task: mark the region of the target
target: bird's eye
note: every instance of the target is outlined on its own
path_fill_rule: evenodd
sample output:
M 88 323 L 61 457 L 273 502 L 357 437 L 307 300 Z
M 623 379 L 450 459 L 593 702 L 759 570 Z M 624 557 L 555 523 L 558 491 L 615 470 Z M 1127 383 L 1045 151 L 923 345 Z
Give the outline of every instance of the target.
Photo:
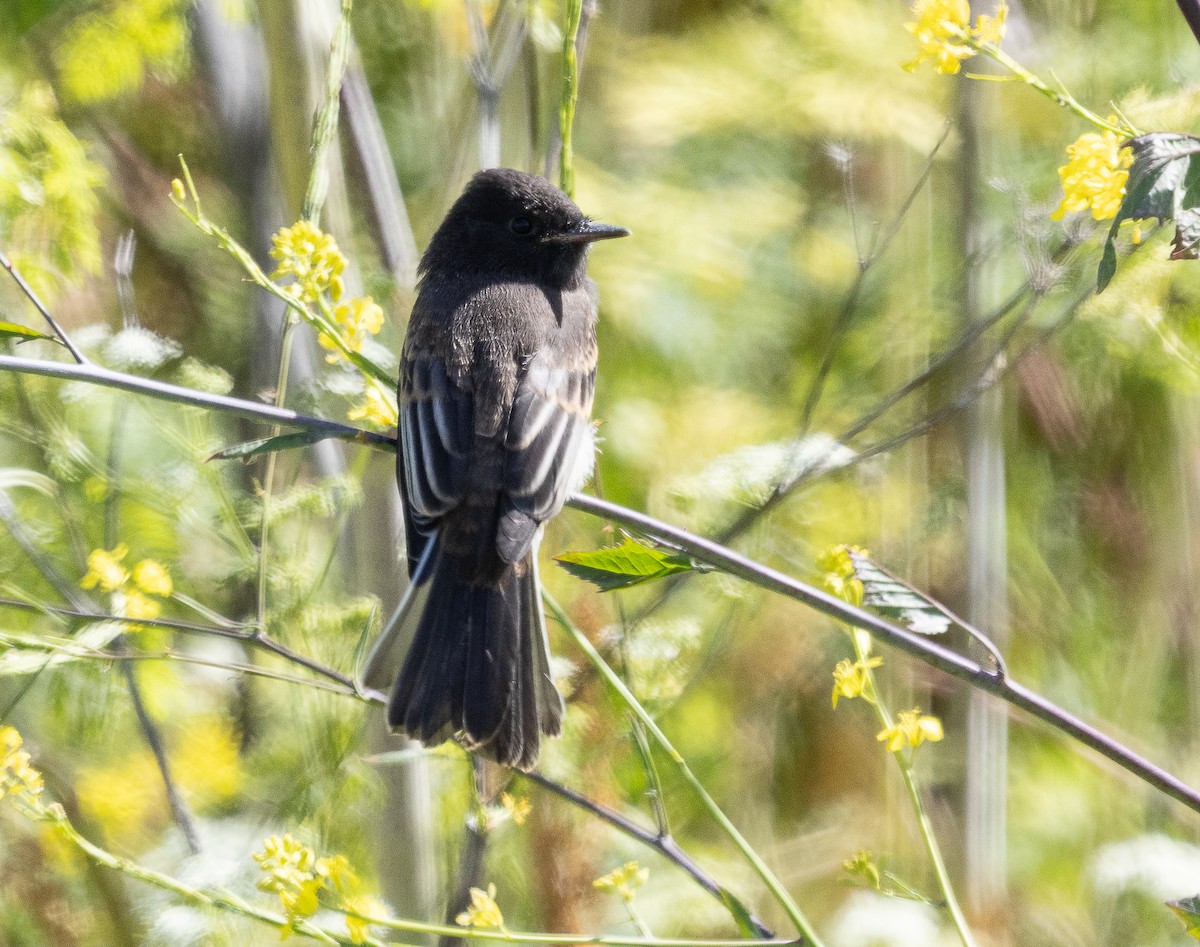
M 518 216 L 509 221 L 509 228 L 511 232 L 518 236 L 529 236 L 536 232 L 536 225 L 528 217 Z

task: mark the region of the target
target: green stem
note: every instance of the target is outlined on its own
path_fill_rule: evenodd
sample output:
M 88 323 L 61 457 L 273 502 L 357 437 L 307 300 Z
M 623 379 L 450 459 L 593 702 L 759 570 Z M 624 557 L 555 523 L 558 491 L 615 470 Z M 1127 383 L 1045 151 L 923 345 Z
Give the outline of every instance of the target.
M 922 801 L 913 770 L 913 753 L 896 752 L 892 753 L 900 769 L 927 853 L 932 864 L 949 913 L 964 947 L 977 947 L 965 917 L 959 905 L 930 820 Z M 881 700 L 871 668 L 866 665 L 864 673 L 866 683 L 863 692 L 864 698 L 873 706 L 884 730 L 890 730 L 893 725 L 892 715 Z M 851 631 L 850 636 L 853 642 L 857 660 L 865 665 L 869 654 L 869 636 L 860 632 Z M 863 641 L 868 642 L 868 647 L 863 647 Z
M 270 511 L 278 452 L 270 452 L 267 457 L 262 494 L 262 519 L 260 531 L 256 611 L 257 635 L 266 635 L 267 587 Z M 285 400 L 295 331 L 298 324 L 296 316 L 289 309 L 281 343 L 281 354 L 273 405 L 281 408 Z M 281 429 L 276 425 L 272 430 L 272 436 L 279 436 Z
M 1026 84 L 1060 106 L 1070 111 L 1100 129 L 1112 132 L 1124 138 L 1135 137 L 1140 134 L 1139 130 L 1129 125 L 1124 125 L 1108 121 L 1085 107 L 1068 93 L 1055 90 L 993 43 L 981 42 L 967 38 L 966 43 L 979 52 L 987 56 L 1011 72 Z
M 563 40 L 563 85 L 560 118 L 561 147 L 560 156 L 560 188 L 569 196 L 574 197 L 574 185 L 573 126 L 578 96 L 578 65 L 576 44 L 582 12 L 583 0 L 566 0 L 566 27 Z
M 647 730 L 675 765 L 680 774 L 690 785 L 704 807 L 747 860 L 783 908 L 794 925 L 812 947 L 821 947 L 821 942 L 811 925 L 784 886 L 750 844 L 728 818 L 654 720 L 587 638 L 570 619 L 563 608 L 549 594 L 542 592 L 546 605 L 600 674 L 619 695 L 629 709 L 645 726 Z
M 348 59 L 350 39 L 350 18 L 353 0 L 342 0 L 340 18 L 332 40 L 326 79 L 325 100 L 314 124 L 310 149 L 311 167 L 301 217 L 315 224 L 319 219 L 328 190 L 328 172 L 325 166 L 325 158 L 331 144 L 337 134 L 341 87 Z
M 348 937 L 317 926 L 301 918 L 292 918 L 254 906 L 230 892 L 210 889 L 198 889 L 99 847 L 78 832 L 57 806 L 46 806 L 40 801 L 15 797 L 22 811 L 32 819 L 51 822 L 66 839 L 96 863 L 142 882 L 173 893 L 188 903 L 207 908 L 217 908 L 268 924 L 280 929 L 288 928 L 302 935 L 328 944 L 349 945 L 355 943 Z M 364 921 L 370 925 L 399 931 L 445 937 L 543 945 L 603 945 L 607 947 L 778 947 L 793 947 L 797 941 L 784 939 L 756 940 L 732 939 L 677 939 L 637 936 L 537 933 L 496 929 L 482 929 L 414 921 L 398 918 L 378 918 L 343 909 L 336 909 L 346 916 Z M 385 947 L 381 941 L 369 937 L 360 942 L 373 947 Z
M 152 870 L 97 846 L 81 835 L 69 821 L 60 816 L 54 820 L 54 825 L 65 838 L 96 863 L 153 886 L 174 893 L 186 902 L 202 907 L 220 909 L 269 924 L 278 929 L 286 929 L 326 944 L 352 946 L 355 942 L 347 935 L 339 935 L 298 918 L 290 919 L 280 914 L 258 908 L 229 892 L 195 889 L 169 876 Z M 385 947 L 378 939 L 368 938 L 360 942 L 375 947 Z

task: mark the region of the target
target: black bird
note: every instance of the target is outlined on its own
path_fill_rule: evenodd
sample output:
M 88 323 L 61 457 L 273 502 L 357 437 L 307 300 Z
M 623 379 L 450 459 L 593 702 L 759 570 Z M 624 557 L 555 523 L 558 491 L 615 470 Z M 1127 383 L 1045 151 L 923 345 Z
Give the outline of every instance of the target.
M 430 746 L 451 737 L 496 762 L 528 770 L 536 764 L 542 735 L 558 735 L 564 706 L 553 682 L 536 563 L 542 527 L 589 476 L 595 460 L 591 417 L 597 357 L 595 326 L 598 296 L 585 268 L 591 242 L 629 234 L 625 229 L 591 222 L 565 194 L 539 177 L 507 168 L 478 172 L 438 228 L 421 262 L 419 290 L 404 343 L 400 389 L 398 481 L 404 504 L 410 586 L 392 622 L 372 651 L 364 677 L 368 686 L 391 689 L 387 723 Z M 410 643 L 398 676 L 395 671 L 404 643 Z

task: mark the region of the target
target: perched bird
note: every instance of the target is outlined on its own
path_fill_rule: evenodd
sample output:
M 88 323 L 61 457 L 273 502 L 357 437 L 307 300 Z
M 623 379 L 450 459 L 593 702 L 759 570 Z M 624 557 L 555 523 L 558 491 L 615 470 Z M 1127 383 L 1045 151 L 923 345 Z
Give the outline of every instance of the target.
M 437 230 L 421 261 L 419 290 L 403 350 L 400 389 L 398 481 L 403 500 L 411 584 L 395 616 L 368 659 L 364 679 L 368 686 L 391 689 L 387 723 L 430 746 L 450 738 L 500 763 L 528 770 L 536 764 L 542 734 L 559 734 L 564 704 L 552 680 L 537 568 L 537 549 L 543 526 L 589 476 L 595 459 L 591 415 L 597 359 L 595 286 L 585 275 L 588 249 L 593 241 L 628 235 L 627 229 L 591 222 L 566 195 L 539 177 L 506 168 L 477 173 Z

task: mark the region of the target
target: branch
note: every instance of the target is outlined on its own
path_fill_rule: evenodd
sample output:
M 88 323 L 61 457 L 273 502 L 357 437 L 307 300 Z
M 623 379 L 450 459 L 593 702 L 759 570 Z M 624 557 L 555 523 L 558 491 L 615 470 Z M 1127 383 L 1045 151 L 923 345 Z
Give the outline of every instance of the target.
M 702 887 L 727 907 L 730 892 L 708 874 L 680 848 L 672 836 L 656 834 L 639 826 L 618 812 L 591 799 L 536 772 L 528 772 L 519 774 L 526 779 L 588 811 L 620 831 L 640 841 L 683 869 Z M 773 938 L 774 934 L 762 921 L 750 913 L 749 921 L 762 938 Z
M 1177 0 L 1178 7 L 1190 27 L 1195 38 L 1200 42 L 1200 2 L 1197 0 Z
M 211 409 L 229 415 L 259 422 L 277 424 L 389 451 L 395 451 L 395 438 L 329 420 L 303 415 L 292 410 L 222 395 L 203 392 L 147 378 L 122 373 L 89 363 L 76 365 L 0 354 L 0 369 L 66 380 L 81 381 L 153 397 L 180 404 Z
M 1200 814 L 1200 792 L 1030 689 L 951 650 L 716 543 L 642 514 L 603 500 L 577 494 L 567 501 L 572 507 L 677 547 L 697 560 L 764 589 L 805 604 L 834 619 L 871 633 L 883 642 L 1039 718 L 1056 729 L 1105 756 L 1161 792 Z
M 670 542 L 701 561 L 768 590 L 802 602 L 835 619 L 870 632 L 885 642 L 1029 713 L 1098 752 L 1193 811 L 1200 813 L 1199 792 L 1031 690 L 950 650 L 715 543 L 632 510 L 577 493 L 568 502 L 573 508 Z M 0 355 L 0 369 L 88 382 L 243 417 L 321 433 L 384 450 L 395 450 L 395 439 L 338 423 L 234 398 L 200 392 L 91 365 L 75 365 Z

